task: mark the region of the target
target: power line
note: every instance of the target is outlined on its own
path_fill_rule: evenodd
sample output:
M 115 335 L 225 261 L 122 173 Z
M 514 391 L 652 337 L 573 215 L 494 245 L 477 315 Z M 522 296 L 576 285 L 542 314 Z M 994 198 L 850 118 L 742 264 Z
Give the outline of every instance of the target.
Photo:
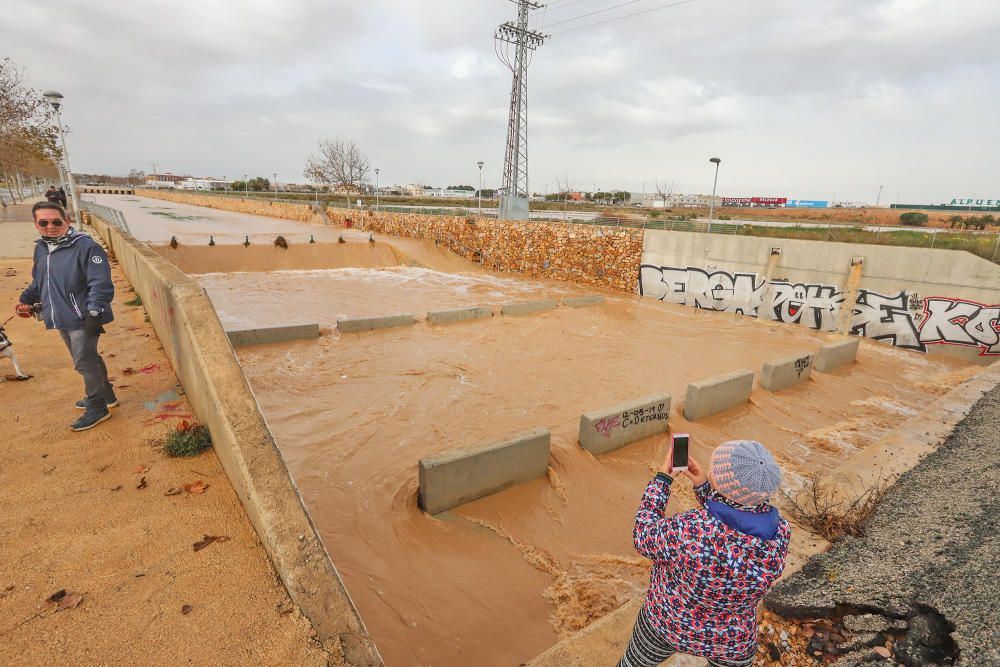
M 558 0 L 555 2 L 551 2 L 546 5 L 546 9 L 550 9 L 553 11 L 561 10 L 568 6 L 584 1 L 585 0 L 570 0 L 564 4 L 556 6 L 558 4 Z
M 679 0 L 681 1 L 669 3 L 665 5 L 620 16 L 600 21 L 585 25 L 566 29 L 549 35 L 550 37 L 588 28 L 628 18 L 678 6 L 695 2 L 695 0 Z
M 582 19 L 591 16 L 609 11 L 624 6 L 634 4 L 642 0 L 629 0 L 603 9 L 594 11 L 568 19 L 547 25 L 546 28 Z

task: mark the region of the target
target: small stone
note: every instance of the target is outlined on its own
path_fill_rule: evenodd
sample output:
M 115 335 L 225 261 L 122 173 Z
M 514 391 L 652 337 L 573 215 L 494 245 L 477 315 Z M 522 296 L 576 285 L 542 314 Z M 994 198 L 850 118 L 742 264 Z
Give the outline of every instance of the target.
M 863 632 L 882 632 L 889 629 L 890 624 L 888 619 L 881 615 L 869 614 L 863 615 L 853 615 L 845 616 L 842 621 L 844 628 L 852 632 L 858 633 Z

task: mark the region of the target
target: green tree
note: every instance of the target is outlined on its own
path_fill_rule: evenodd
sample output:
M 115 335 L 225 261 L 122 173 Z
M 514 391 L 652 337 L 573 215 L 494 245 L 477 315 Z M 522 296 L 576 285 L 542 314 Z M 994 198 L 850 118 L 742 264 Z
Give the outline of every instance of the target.
M 915 211 L 907 211 L 909 212 L 902 213 L 899 218 L 901 224 L 909 226 L 923 226 L 928 222 L 929 218 L 927 214 Z
M 269 179 L 260 176 L 249 179 L 249 190 L 260 192 L 268 191 L 272 188 Z

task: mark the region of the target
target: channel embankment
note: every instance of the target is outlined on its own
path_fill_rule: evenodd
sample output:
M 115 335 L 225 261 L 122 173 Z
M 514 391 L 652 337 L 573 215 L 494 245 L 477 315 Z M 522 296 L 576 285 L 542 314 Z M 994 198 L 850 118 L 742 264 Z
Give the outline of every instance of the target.
M 34 377 L 22 383 L 3 379 L 14 371 L 6 358 L 0 358 L 0 623 L 0 665 L 186 664 L 277 664 L 319 667 L 344 664 L 334 641 L 324 646 L 278 579 L 214 450 L 192 458 L 168 458 L 159 447 L 168 434 L 194 413 L 141 306 L 124 304 L 134 297 L 119 266 L 113 265 L 116 316 L 100 343 L 121 403 L 110 421 L 84 433 L 73 433 L 66 427 L 81 414 L 72 407 L 84 388 L 60 337 L 35 320 L 16 318 L 5 326 L 22 369 Z M 8 318 L 21 291 L 31 280 L 30 214 L 27 208 L 0 223 L 0 322 Z M 62 606 L 47 599 L 63 590 Z M 218 539 L 196 551 L 207 535 Z
M 140 296 L 165 353 L 187 395 L 195 415 L 210 429 L 216 454 L 288 593 L 312 622 L 321 640 L 334 640 L 350 665 L 381 665 L 381 660 L 342 582 L 302 504 L 301 496 L 290 476 L 215 311 L 203 289 L 171 263 L 115 227 L 94 216 L 94 226 L 107 243 L 134 289 Z

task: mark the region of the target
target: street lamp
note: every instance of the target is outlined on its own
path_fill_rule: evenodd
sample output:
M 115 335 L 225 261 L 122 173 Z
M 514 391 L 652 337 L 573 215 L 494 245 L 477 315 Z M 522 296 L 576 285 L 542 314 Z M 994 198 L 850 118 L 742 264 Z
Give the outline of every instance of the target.
M 380 169 L 375 167 L 374 171 L 376 176 L 376 210 L 378 211 L 380 206 L 379 201 L 379 179 Z
M 273 172 L 274 188 L 274 201 L 276 201 L 278 196 L 278 191 L 277 174 Z
M 65 140 L 60 111 L 61 104 L 64 96 L 58 91 L 44 91 L 43 95 L 55 111 L 62 149 L 65 171 L 65 181 L 60 173 L 60 179 L 61 185 L 64 189 L 68 186 L 70 198 L 72 202 L 74 211 L 74 218 L 78 229 L 81 225 L 81 219 L 75 190 L 73 180 L 67 146 Z
M 477 161 L 477 165 L 479 172 L 479 188 L 477 193 L 478 197 L 478 214 L 481 218 L 482 214 L 482 201 L 483 179 L 483 169 L 485 162 L 483 161 Z
M 713 218 L 717 184 L 719 167 L 721 159 L 717 157 L 710 158 L 710 163 L 714 163 L 716 167 L 712 193 L 710 201 L 709 222 L 710 226 Z
M 244 174 L 245 197 L 245 199 L 247 199 L 249 190 L 248 189 L 248 175 Z

